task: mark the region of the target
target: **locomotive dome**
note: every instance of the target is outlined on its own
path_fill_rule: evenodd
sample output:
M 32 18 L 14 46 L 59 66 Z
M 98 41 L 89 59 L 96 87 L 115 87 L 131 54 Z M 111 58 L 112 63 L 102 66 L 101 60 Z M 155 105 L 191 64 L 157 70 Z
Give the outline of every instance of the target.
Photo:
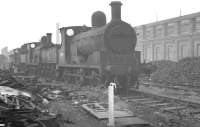
M 97 11 L 93 13 L 91 18 L 92 22 L 92 27 L 100 27 L 105 25 L 106 23 L 106 18 L 105 14 L 101 11 Z

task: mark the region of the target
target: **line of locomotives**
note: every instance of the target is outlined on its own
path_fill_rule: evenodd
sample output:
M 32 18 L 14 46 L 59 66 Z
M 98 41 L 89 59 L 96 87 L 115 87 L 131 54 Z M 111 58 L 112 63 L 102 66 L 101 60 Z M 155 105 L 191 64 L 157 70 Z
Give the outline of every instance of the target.
M 92 27 L 82 26 L 74 26 L 64 27 L 60 28 L 61 40 L 61 45 L 53 44 L 51 40 L 51 33 L 47 33 L 46 36 L 42 36 L 40 42 L 35 42 L 24 44 L 21 48 L 15 49 L 12 58 L 16 67 L 20 70 L 28 74 L 33 74 L 41 76 L 45 76 L 53 78 L 57 77 L 57 78 L 73 83 L 89 84 L 94 85 L 100 83 L 107 83 L 113 81 L 119 82 L 121 88 L 128 88 L 127 85 L 134 85 L 137 80 L 138 74 L 138 70 L 140 63 L 140 52 L 135 50 L 137 40 L 135 31 L 131 25 L 121 20 L 121 7 L 122 3 L 119 1 L 113 1 L 110 3 L 111 7 L 111 12 L 112 18 L 110 22 L 106 24 L 106 17 L 104 13 L 100 11 L 94 12 L 91 18 L 92 23 Z

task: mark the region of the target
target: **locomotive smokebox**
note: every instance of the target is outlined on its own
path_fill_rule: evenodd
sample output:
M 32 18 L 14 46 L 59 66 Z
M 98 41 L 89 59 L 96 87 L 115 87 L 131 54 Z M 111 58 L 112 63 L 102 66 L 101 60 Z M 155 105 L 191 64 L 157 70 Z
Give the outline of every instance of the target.
M 121 20 L 121 9 L 122 3 L 119 1 L 113 1 L 110 3 L 111 9 L 111 13 L 112 17 L 111 21 Z

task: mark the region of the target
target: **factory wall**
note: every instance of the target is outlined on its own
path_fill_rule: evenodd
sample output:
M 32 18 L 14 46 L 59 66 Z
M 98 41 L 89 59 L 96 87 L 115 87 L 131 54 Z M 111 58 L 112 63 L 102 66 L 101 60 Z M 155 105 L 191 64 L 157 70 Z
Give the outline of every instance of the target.
M 177 61 L 183 58 L 187 57 L 200 56 L 200 12 L 188 15 L 178 17 L 161 21 L 147 24 L 135 27 L 137 34 L 138 40 L 136 48 L 137 50 L 141 51 L 141 62 L 146 62 L 162 60 L 168 60 Z

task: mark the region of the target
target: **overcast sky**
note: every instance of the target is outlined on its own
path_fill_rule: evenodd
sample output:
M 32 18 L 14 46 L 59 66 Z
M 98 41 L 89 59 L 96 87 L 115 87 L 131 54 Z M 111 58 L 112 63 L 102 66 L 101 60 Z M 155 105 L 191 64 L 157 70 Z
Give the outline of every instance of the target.
M 53 33 L 53 42 L 55 42 L 56 23 L 59 22 L 61 27 L 65 26 L 86 25 L 91 26 L 91 16 L 94 11 L 100 10 L 105 13 L 107 18 L 107 22 L 111 21 L 110 20 L 111 11 L 109 4 L 112 0 L 0 0 L 0 49 L 6 46 L 10 49 L 16 48 L 21 46 L 22 44 L 30 42 L 35 42 L 40 40 L 40 37 L 49 32 Z M 180 15 L 180 9 L 182 15 L 190 14 L 191 13 L 200 12 L 200 0 L 120 0 L 123 4 L 122 9 L 122 19 L 127 22 L 134 26 L 145 24 L 156 21 L 156 14 L 159 20 L 161 20 L 176 17 Z

